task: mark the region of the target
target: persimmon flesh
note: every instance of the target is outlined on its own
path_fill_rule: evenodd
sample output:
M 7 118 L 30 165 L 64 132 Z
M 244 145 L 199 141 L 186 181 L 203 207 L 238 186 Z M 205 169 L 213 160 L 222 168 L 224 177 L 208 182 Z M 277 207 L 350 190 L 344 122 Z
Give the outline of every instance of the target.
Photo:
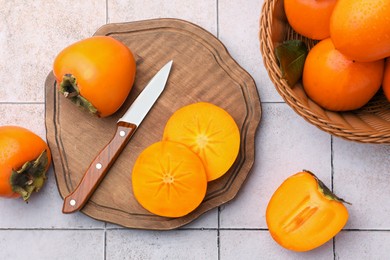
M 345 225 L 348 219 L 348 211 L 343 203 L 346 202 L 335 195 L 312 173 L 307 171 L 302 171 L 287 178 L 277 189 L 272 196 L 268 204 L 266 211 L 266 221 L 271 235 L 276 242 L 287 249 L 300 252 L 314 249 L 324 244 L 337 234 Z
M 206 102 L 198 102 L 183 107 L 177 110 L 169 119 L 164 129 L 163 140 L 178 142 L 187 146 L 201 158 L 205 166 L 207 176 L 209 181 L 215 180 L 225 174 L 233 164 L 238 155 L 240 146 L 240 133 L 237 125 L 234 119 L 227 111 L 216 105 Z
M 178 143 L 166 141 L 160 141 L 149 146 L 141 152 L 134 165 L 132 175 L 132 183 L 134 196 L 141 205 L 147 210 L 157 215 L 167 217 L 181 217 L 188 214 L 198 207 L 203 200 L 205 196 L 207 188 L 207 178 L 203 164 L 199 157 L 184 145 Z

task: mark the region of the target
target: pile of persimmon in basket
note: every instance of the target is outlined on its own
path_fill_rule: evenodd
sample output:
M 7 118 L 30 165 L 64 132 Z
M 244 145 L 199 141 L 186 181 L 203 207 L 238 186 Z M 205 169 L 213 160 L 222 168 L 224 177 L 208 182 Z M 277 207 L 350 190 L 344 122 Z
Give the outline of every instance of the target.
M 310 39 L 318 41 L 306 54 L 301 72 L 303 86 L 306 93 L 310 98 L 323 108 L 334 111 L 346 111 L 358 109 L 365 105 L 382 88 L 386 98 L 390 101 L 390 0 L 330 0 L 326 1 L 284 0 L 284 7 L 288 22 L 296 32 Z M 279 61 L 283 58 L 283 53 L 278 55 Z M 295 85 L 290 80 L 289 85 Z

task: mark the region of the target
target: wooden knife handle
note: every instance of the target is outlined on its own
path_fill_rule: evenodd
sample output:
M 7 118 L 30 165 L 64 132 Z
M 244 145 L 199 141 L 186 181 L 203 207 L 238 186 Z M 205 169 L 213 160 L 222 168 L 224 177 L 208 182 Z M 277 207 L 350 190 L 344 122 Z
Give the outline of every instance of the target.
M 92 162 L 74 191 L 65 197 L 62 212 L 65 213 L 71 213 L 80 210 L 84 206 L 106 174 L 112 165 L 126 145 L 138 126 L 130 123 L 120 122 L 117 125 L 117 129 L 115 134 L 111 140 L 103 149 Z

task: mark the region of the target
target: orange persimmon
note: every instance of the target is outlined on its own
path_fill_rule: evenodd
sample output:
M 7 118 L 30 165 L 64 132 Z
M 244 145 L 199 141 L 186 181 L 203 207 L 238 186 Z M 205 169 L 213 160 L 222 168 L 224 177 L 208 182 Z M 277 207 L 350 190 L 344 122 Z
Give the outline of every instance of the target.
M 390 58 L 387 58 L 386 61 L 384 76 L 384 77 L 382 85 L 383 91 L 388 101 L 390 102 Z
M 295 251 L 307 251 L 318 247 L 325 243 L 335 236 L 345 225 L 348 219 L 348 211 L 343 203 L 344 201 L 336 196 L 313 174 L 307 171 L 303 171 L 289 177 L 280 185 L 272 196 L 268 204 L 266 211 L 266 221 L 271 235 L 276 242 L 287 249 Z
M 337 0 L 284 0 L 284 7 L 287 19 L 292 28 L 297 32 L 302 35 L 312 39 L 321 40 L 329 37 L 330 33 L 329 27 L 331 14 L 332 14 L 334 6 L 336 5 Z
M 160 141 L 149 146 L 141 152 L 134 165 L 132 175 L 132 184 L 134 196 L 141 205 L 147 210 L 159 216 L 172 217 L 180 217 L 186 215 L 196 209 L 203 200 L 205 196 L 207 188 L 207 178 L 203 164 L 199 157 L 184 145 L 178 143 L 165 141 Z
M 345 55 L 350 59 L 363 62 L 368 62 L 383 59 L 390 56 L 390 28 L 389 24 L 390 4 L 390 0 L 338 0 L 336 5 L 333 10 L 330 21 L 330 36 L 337 50 Z
M 75 43 L 67 47 L 60 52 L 54 60 L 53 71 L 60 92 L 62 93 L 74 103 L 87 109 L 92 113 L 102 117 L 107 117 L 117 111 L 125 101 L 131 90 L 135 79 L 136 69 L 136 64 L 132 53 L 128 47 L 121 42 L 109 36 L 94 36 Z
M 239 152 L 240 144 L 240 133 L 238 127 L 233 118 L 227 111 L 213 104 L 205 102 L 198 102 L 183 107 L 177 110 L 169 119 L 164 129 L 163 140 L 173 141 L 186 145 L 200 157 L 204 163 L 209 182 L 215 180 L 227 172 L 236 159 Z
M 303 86 L 307 95 L 320 106 L 326 109 L 336 111 L 345 111 L 357 109 L 363 106 L 373 97 L 380 87 L 382 83 L 384 70 L 384 59 L 371 62 L 358 62 L 349 59 L 335 48 L 330 38 L 321 41 L 310 50 L 305 61 L 303 72 Z
M 22 196 L 25 201 L 28 200 L 32 192 L 38 192 L 43 185 L 46 179 L 46 173 L 49 167 L 51 160 L 51 155 L 49 147 L 44 140 L 30 130 L 17 126 L 0 126 L 0 197 L 15 198 Z

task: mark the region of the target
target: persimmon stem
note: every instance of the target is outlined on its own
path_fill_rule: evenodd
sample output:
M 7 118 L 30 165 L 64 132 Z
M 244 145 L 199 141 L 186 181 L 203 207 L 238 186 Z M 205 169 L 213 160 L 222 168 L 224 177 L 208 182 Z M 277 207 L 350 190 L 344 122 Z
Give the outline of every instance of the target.
M 17 170 L 13 170 L 11 176 L 10 181 L 13 191 L 20 194 L 23 198 L 27 203 L 33 191 L 38 192 L 42 187 L 47 179 L 46 175 L 47 167 L 49 162 L 47 152 L 45 149 L 35 160 L 29 161 L 24 164 L 21 168 Z
M 76 78 L 71 74 L 65 74 L 60 84 L 59 88 L 59 92 L 61 93 L 68 99 L 78 106 L 82 107 L 88 110 L 91 114 L 98 115 L 98 110 L 93 106 L 91 102 L 90 102 L 81 95 L 78 87 Z
M 351 205 L 353 205 L 349 202 L 348 202 L 334 194 L 317 176 L 313 173 L 307 170 L 302 170 L 310 174 L 314 177 L 317 182 L 318 186 L 318 188 L 323 195 L 327 198 L 331 200 L 333 200 Z

